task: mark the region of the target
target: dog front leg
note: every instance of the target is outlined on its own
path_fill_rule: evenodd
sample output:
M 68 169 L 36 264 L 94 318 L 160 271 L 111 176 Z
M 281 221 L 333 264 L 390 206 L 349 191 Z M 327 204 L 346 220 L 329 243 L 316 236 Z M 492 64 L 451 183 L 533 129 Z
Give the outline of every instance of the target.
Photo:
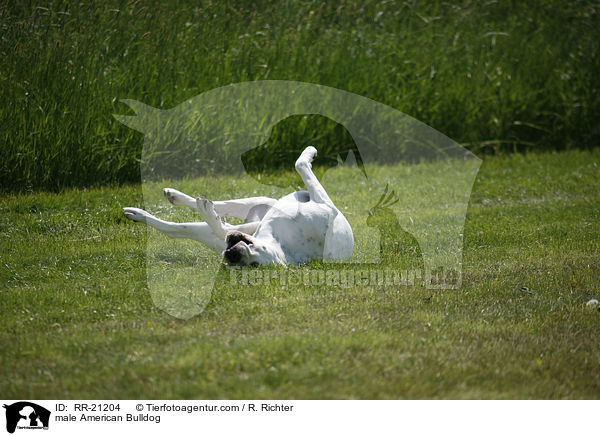
M 212 201 L 202 197 L 198 197 L 196 200 L 197 208 L 198 212 L 204 220 L 210 227 L 215 235 L 224 241 L 228 230 L 223 223 L 220 217 L 216 214 L 213 202 Z
M 202 243 L 213 250 L 220 255 L 226 247 L 224 236 L 220 238 L 215 235 L 209 225 L 205 222 L 183 223 L 175 223 L 162 220 L 141 209 L 129 207 L 123 209 L 125 217 L 133 221 L 145 223 L 172 238 L 185 238 L 195 240 Z

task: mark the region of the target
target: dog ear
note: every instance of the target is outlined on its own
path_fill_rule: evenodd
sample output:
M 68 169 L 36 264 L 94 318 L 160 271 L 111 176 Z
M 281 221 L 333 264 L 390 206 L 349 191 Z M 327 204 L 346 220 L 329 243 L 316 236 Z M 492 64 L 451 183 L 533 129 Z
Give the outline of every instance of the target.
M 241 250 L 233 247 L 226 249 L 222 254 L 224 258 L 228 263 L 232 264 L 236 264 L 240 262 L 242 258 Z
M 252 244 L 253 242 L 250 236 L 238 231 L 231 231 L 233 232 L 229 232 L 226 236 L 226 243 L 227 249 L 229 249 L 241 241 L 245 242 L 247 244 Z

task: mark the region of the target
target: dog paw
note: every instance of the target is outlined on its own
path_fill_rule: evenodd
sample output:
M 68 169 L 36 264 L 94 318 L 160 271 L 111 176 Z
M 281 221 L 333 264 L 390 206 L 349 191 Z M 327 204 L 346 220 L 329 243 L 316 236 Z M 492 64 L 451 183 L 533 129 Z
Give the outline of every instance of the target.
M 217 217 L 214 209 L 214 205 L 212 201 L 203 197 L 198 197 L 196 200 L 198 210 L 201 216 L 206 220 L 205 216 L 212 217 Z
M 309 146 L 303 151 L 302 156 L 304 156 L 309 160 L 307 161 L 312 162 L 316 156 L 317 154 L 317 150 L 316 148 L 312 146 Z
M 219 238 L 224 239 L 226 235 L 226 230 L 220 216 L 217 215 L 215 211 L 213 202 L 207 199 L 199 196 L 196 200 L 197 209 L 200 215 L 204 220 L 208 224 L 215 235 Z
M 210 200 L 203 197 L 198 197 L 196 200 L 197 209 L 200 215 L 211 227 L 216 226 L 222 227 L 222 222 L 220 218 L 216 213 L 214 206 L 214 203 Z
M 146 222 L 146 218 L 151 215 L 150 214 L 142 209 L 130 207 L 125 207 L 127 208 L 123 208 L 123 213 L 126 218 L 137 222 Z
M 163 191 L 164 195 L 169 202 L 174 205 L 179 206 L 184 205 L 184 202 L 182 200 L 184 196 L 181 192 L 175 189 L 169 188 L 165 188 Z
M 308 166 L 308 168 L 312 168 L 311 164 L 317 154 L 316 148 L 312 146 L 308 146 L 301 154 L 297 160 L 294 167 L 298 170 L 304 165 Z
M 176 193 L 175 195 L 176 190 L 169 188 L 164 188 L 163 191 L 165 197 L 170 203 L 175 205 L 176 199 Z

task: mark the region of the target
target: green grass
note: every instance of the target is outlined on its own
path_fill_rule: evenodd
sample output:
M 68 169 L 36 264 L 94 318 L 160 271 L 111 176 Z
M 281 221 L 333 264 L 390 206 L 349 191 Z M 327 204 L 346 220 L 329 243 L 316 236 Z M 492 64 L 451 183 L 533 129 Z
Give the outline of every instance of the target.
M 476 152 L 597 147 L 598 143 L 600 108 L 600 12 L 597 2 L 590 0 L 565 2 L 552 0 L 472 2 L 414 1 L 332 2 L 287 0 L 276 5 L 266 1 L 240 2 L 207 1 L 197 6 L 183 1 L 118 1 L 70 3 L 57 0 L 40 3 L 35 1 L 5 2 L 0 6 L 0 126 L 0 190 L 11 192 L 139 181 L 139 161 L 143 137 L 115 121 L 110 114 L 129 111 L 119 100 L 129 97 L 165 110 L 207 90 L 237 82 L 275 79 L 311 82 L 343 89 L 385 103 L 422 121 Z
M 430 291 L 411 287 L 242 287 L 228 286 L 225 281 L 214 289 L 211 301 L 201 315 L 186 321 L 172 318 L 153 305 L 145 277 L 147 228 L 121 218 L 121 206 L 143 205 L 140 185 L 2 197 L 0 201 L 0 320 L 0 391 L 5 398 L 504 398 L 600 398 L 600 312 L 585 307 L 588 299 L 600 297 L 600 270 L 599 245 L 600 191 L 597 181 L 600 154 L 597 150 L 490 157 L 484 161 L 474 187 L 464 232 L 464 282 L 461 290 Z M 226 178 L 208 179 L 197 181 L 197 191 L 219 191 L 228 196 L 252 195 Z M 330 183 L 339 183 L 338 204 L 350 201 L 355 190 L 349 179 L 330 177 Z M 354 226 L 357 238 L 364 237 L 367 228 Z M 166 216 L 174 212 L 168 205 L 156 212 Z M 417 175 L 421 166 L 411 167 Z

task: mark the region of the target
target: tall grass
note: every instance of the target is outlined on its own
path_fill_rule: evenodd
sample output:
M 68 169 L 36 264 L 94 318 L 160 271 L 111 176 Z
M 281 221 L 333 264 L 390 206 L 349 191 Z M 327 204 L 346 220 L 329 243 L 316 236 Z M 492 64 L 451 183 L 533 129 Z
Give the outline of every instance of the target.
M 196 6 L 175 0 L 153 1 L 136 0 L 81 3 L 14 1 L 0 5 L 0 94 L 3 100 L 0 109 L 0 191 L 57 188 L 138 181 L 142 136 L 115 121 L 110 114 L 129 112 L 119 99 L 133 98 L 165 110 L 208 89 L 247 80 L 282 79 L 319 83 L 363 95 L 396 108 L 428 124 L 478 153 L 596 146 L 600 135 L 600 7 L 596 1 L 472 2 L 413 1 L 331 2 L 289 0 L 275 4 L 266 1 L 238 2 L 206 1 Z

